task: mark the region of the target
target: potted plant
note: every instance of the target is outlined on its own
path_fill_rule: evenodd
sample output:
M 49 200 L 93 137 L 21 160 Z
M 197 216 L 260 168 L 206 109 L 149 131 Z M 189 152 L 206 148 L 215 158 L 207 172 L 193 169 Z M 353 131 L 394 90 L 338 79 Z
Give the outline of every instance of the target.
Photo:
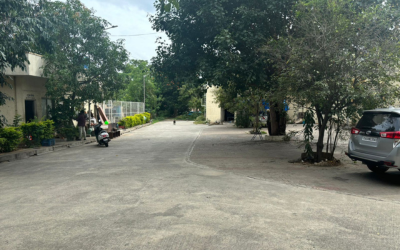
M 54 137 L 55 131 L 54 125 L 54 121 L 50 120 L 45 120 L 47 121 L 42 122 L 44 128 L 43 131 L 43 138 L 41 142 L 41 145 L 44 146 L 51 146 L 55 145 L 55 141 Z
M 43 138 L 44 130 L 44 126 L 42 122 L 33 121 L 29 123 L 22 123 L 20 127 L 23 134 L 24 140 L 24 141 L 28 147 L 38 147 L 41 145 L 41 141 L 44 137 Z

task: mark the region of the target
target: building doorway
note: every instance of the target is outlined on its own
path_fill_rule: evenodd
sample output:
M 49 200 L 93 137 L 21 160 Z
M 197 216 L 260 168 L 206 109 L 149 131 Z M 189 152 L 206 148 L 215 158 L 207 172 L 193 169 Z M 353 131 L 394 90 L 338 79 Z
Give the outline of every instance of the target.
M 25 100 L 25 119 L 26 123 L 28 123 L 35 119 L 35 110 L 34 101 L 32 100 Z
M 234 114 L 225 109 L 224 120 L 224 121 L 228 122 L 230 121 L 234 121 Z

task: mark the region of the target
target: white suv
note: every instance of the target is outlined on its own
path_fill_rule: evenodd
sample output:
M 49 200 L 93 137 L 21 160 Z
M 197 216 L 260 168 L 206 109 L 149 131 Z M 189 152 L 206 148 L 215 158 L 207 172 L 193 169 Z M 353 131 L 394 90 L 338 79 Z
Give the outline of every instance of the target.
M 379 173 L 384 173 L 390 168 L 395 168 L 399 169 L 400 163 L 400 108 L 396 108 L 390 107 L 391 108 L 369 110 L 363 112 L 363 115 L 355 127 L 351 129 L 351 135 L 348 146 L 348 151 L 346 154 L 353 160 L 357 160 L 367 165 L 367 166 L 371 171 Z

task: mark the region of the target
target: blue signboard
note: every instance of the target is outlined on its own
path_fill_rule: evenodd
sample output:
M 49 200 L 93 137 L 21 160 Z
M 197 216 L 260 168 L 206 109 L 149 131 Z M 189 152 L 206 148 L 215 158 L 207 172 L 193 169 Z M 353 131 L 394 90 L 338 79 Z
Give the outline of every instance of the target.
M 263 99 L 262 103 L 266 110 L 269 110 L 270 108 L 269 103 L 264 100 Z M 284 100 L 284 110 L 287 111 L 289 110 L 289 107 L 287 103 L 286 105 L 286 100 Z

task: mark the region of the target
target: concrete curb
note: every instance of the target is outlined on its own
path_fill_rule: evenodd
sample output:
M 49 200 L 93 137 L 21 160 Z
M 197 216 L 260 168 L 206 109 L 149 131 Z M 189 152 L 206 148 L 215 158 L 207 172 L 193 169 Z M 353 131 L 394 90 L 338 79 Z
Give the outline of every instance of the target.
M 59 151 L 74 147 L 78 147 L 95 142 L 96 144 L 96 139 L 93 137 L 88 137 L 86 141 L 67 141 L 60 143 L 62 144 L 57 144 L 53 146 L 37 148 L 29 149 L 23 149 L 19 151 L 7 153 L 0 155 L 0 163 L 6 162 L 10 162 L 14 161 L 28 158 L 33 156 L 37 156 L 57 151 Z M 129 133 L 138 129 L 152 125 L 150 122 L 146 124 L 127 129 L 121 130 L 121 136 L 124 134 Z

